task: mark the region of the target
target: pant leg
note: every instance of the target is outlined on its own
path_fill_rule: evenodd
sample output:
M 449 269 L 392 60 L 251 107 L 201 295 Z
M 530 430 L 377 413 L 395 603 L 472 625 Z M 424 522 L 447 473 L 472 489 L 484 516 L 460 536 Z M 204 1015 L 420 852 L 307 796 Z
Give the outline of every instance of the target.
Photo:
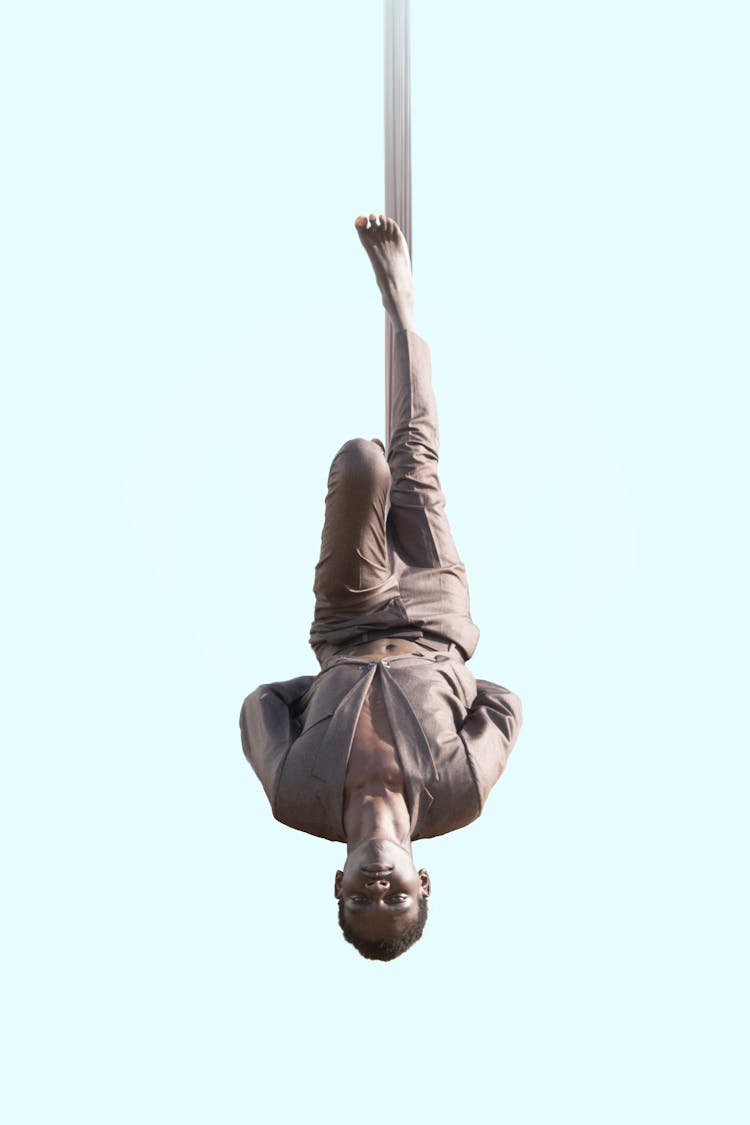
M 420 567 L 433 567 L 458 560 L 458 555 L 444 511 L 445 501 L 438 475 L 439 435 L 437 407 L 432 385 L 430 352 L 427 343 L 411 332 L 401 332 L 395 335 L 392 378 L 388 461 L 392 478 L 391 498 L 393 509 L 391 519 L 394 540 L 405 563 Z
M 410 332 L 401 332 L 395 335 L 391 393 L 389 463 L 392 478 L 391 504 L 387 528 L 402 600 L 410 622 L 456 643 L 468 659 L 476 646 L 479 632 L 471 619 L 467 580 L 445 512 L 445 499 L 438 476 L 439 434 L 437 407 L 433 390 L 429 347 L 421 338 Z
M 319 561 L 316 567 L 314 584 L 315 602 L 313 636 L 339 631 L 351 622 L 356 622 L 389 602 L 398 592 L 398 582 L 389 563 L 386 535 L 386 522 L 391 484 L 391 475 L 383 451 L 374 442 L 356 439 L 346 443 L 333 460 L 329 475 Z

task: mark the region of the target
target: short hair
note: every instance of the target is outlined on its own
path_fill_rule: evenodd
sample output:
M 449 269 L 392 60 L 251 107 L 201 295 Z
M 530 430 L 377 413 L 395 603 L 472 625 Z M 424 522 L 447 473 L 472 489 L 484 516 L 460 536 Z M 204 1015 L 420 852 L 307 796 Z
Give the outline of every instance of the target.
M 353 945 L 364 958 L 389 962 L 407 951 L 422 935 L 427 920 L 428 908 L 427 895 L 421 894 L 419 900 L 417 920 L 400 937 L 374 941 L 363 938 L 354 933 L 345 916 L 344 899 L 338 898 L 338 921 L 346 941 Z

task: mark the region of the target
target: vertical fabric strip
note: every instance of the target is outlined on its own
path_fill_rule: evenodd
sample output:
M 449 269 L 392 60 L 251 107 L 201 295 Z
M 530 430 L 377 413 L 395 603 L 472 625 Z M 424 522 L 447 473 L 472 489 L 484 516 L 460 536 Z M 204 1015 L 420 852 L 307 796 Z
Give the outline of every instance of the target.
M 396 220 L 406 239 L 412 255 L 411 101 L 410 94 L 410 0 L 384 0 L 384 35 L 385 57 L 384 87 L 385 161 L 385 213 Z M 393 333 L 390 321 L 386 313 L 385 375 L 386 419 L 386 448 L 390 439 L 390 414 L 391 376 L 393 365 Z

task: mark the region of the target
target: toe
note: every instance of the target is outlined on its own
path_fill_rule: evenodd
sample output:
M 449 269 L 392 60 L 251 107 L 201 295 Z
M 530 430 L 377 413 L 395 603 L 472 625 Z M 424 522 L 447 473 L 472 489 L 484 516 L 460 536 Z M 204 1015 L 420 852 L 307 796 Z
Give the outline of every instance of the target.
M 373 213 L 369 214 L 370 228 L 377 228 L 377 215 Z
M 355 222 L 355 226 L 359 231 L 366 230 L 368 221 L 366 215 L 361 215 L 356 218 Z

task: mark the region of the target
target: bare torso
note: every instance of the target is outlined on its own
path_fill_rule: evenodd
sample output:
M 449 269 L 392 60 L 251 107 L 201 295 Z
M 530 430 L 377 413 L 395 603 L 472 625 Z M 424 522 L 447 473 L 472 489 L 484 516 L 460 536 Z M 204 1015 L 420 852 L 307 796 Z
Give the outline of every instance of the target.
M 349 802 L 372 796 L 404 793 L 404 778 L 395 745 L 395 738 L 386 709 L 379 678 L 376 676 L 364 702 L 354 735 L 345 777 L 345 809 Z M 382 638 L 347 650 L 347 655 L 367 660 L 380 661 L 396 655 L 422 652 L 420 648 L 408 640 Z

